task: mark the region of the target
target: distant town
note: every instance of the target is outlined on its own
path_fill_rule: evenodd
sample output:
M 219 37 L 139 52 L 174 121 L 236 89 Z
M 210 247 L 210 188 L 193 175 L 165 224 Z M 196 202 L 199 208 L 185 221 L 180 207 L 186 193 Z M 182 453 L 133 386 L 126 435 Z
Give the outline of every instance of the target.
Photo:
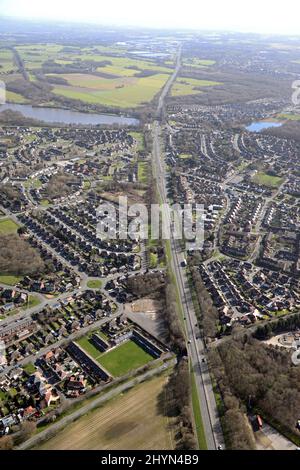
M 294 358 L 300 344 L 300 105 L 292 99 L 294 82 L 300 78 L 300 39 L 232 33 L 209 33 L 148 31 L 145 37 L 134 31 L 77 26 L 71 30 L 50 24 L 45 32 L 33 24 L 34 36 L 26 23 L 6 22 L 0 35 L 0 79 L 5 85 L 7 103 L 0 105 L 0 449 L 54 449 L 245 450 L 290 450 L 300 448 L 300 369 Z M 118 213 L 123 210 L 118 203 L 120 196 L 127 196 L 129 205 L 142 204 L 150 210 L 153 204 L 203 205 L 204 242 L 201 249 L 188 250 L 184 240 L 145 237 L 103 240 L 97 234 L 99 204 L 110 203 Z

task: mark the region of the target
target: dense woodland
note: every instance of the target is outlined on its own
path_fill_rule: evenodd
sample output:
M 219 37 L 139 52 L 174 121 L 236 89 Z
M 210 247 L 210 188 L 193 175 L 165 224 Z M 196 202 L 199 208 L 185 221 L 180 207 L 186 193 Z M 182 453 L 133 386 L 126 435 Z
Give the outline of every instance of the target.
M 2 274 L 17 275 L 32 275 L 44 272 L 46 266 L 36 250 L 31 247 L 29 243 L 17 235 L 9 234 L 11 235 L 0 235 L 0 271 Z
M 261 414 L 269 422 L 275 426 L 284 434 L 300 442 L 300 435 L 296 428 L 296 423 L 299 418 L 300 402 L 300 368 L 292 365 L 289 351 L 269 346 L 245 334 L 243 338 L 228 340 L 210 351 L 210 361 L 216 382 L 224 404 L 222 420 L 226 438 L 230 447 L 237 449 L 253 448 L 253 440 L 251 430 L 245 418 L 245 411 Z

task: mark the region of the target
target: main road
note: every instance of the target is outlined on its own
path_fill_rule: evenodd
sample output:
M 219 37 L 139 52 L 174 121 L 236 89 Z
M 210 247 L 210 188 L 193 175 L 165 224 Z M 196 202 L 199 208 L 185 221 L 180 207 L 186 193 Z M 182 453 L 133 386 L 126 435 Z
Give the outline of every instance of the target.
M 215 450 L 220 446 L 224 446 L 222 431 L 220 423 L 209 370 L 207 365 L 205 345 L 201 337 L 196 337 L 197 323 L 197 319 L 193 304 L 191 292 L 186 274 L 186 270 L 183 266 L 185 257 L 185 252 L 174 237 L 170 217 L 170 213 L 167 208 L 168 201 L 166 183 L 167 178 L 164 159 L 161 149 L 161 139 L 164 131 L 161 124 L 164 118 L 164 108 L 165 100 L 181 68 L 181 46 L 178 51 L 176 66 L 174 72 L 166 84 L 159 98 L 156 116 L 153 126 L 153 173 L 157 183 L 157 188 L 162 206 L 161 208 L 164 221 L 171 229 L 170 238 L 170 267 L 175 276 L 181 304 L 182 310 L 184 314 L 186 335 L 188 342 L 188 350 L 190 362 L 194 375 L 206 440 L 207 446 L 209 450 Z

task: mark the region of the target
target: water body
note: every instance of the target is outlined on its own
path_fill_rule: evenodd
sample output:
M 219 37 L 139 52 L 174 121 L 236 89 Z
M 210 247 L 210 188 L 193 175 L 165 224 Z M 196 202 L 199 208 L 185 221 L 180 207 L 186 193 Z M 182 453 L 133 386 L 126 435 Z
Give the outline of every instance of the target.
M 116 124 L 122 126 L 127 126 L 131 125 L 136 126 L 140 125 L 138 119 L 115 115 L 105 114 L 91 114 L 57 108 L 38 107 L 34 107 L 30 105 L 18 104 L 5 104 L 0 106 L 0 112 L 7 110 L 10 110 L 22 113 L 23 116 L 48 123 L 57 123 L 69 125 L 73 124 L 90 125 L 97 125 L 101 124 L 112 125 Z
M 282 125 L 283 124 L 279 122 L 267 121 L 257 121 L 259 122 L 255 122 L 245 128 L 251 132 L 259 132 L 265 129 L 271 128 L 274 127 L 281 127 Z

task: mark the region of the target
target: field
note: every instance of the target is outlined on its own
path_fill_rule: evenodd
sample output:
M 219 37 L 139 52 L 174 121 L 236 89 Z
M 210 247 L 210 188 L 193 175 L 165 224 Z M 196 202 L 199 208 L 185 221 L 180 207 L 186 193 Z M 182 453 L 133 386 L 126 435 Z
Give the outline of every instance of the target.
M 127 57 L 125 48 L 114 46 L 106 47 L 97 45 L 85 48 L 73 47 L 65 47 L 59 44 L 34 44 L 32 45 L 23 45 L 16 48 L 23 62 L 31 82 L 37 80 L 35 73 L 42 71 L 53 87 L 53 93 L 71 100 L 79 100 L 84 103 L 124 108 L 135 107 L 150 102 L 165 84 L 173 69 L 153 60 L 136 59 Z M 64 79 L 68 83 L 59 83 L 58 79 Z
M 100 352 L 89 340 L 89 336 L 85 336 L 76 342 L 91 356 L 110 373 L 113 377 L 119 377 L 124 375 L 130 371 L 138 368 L 153 360 L 153 357 L 147 353 L 133 341 L 130 340 L 123 343 L 115 348 L 104 353 Z
M 138 165 L 138 179 L 139 183 L 143 183 L 146 184 L 148 180 L 148 174 L 147 176 L 148 170 L 148 163 L 146 162 L 139 162 Z
M 283 178 L 276 176 L 269 175 L 260 171 L 253 176 L 252 180 L 256 183 L 260 185 L 263 185 L 272 188 L 278 188 L 283 182 Z
M 102 285 L 102 284 L 101 280 L 89 280 L 87 283 L 87 287 L 91 289 L 100 289 Z
M 175 97 L 177 96 L 181 96 L 197 94 L 203 93 L 204 90 L 202 90 L 199 88 L 212 86 L 221 85 L 221 83 L 207 80 L 202 80 L 194 79 L 183 77 L 177 79 L 172 88 L 171 92 L 171 96 Z
M 167 380 L 167 376 L 160 376 L 135 387 L 126 393 L 118 396 L 100 408 L 96 409 L 69 426 L 54 437 L 40 446 L 37 450 L 165 450 L 174 450 L 174 438 L 173 433 L 170 429 L 170 419 L 160 413 L 158 405 L 158 399 Z
M 153 360 L 153 357 L 147 353 L 134 342 L 129 340 L 114 349 L 103 354 L 99 360 L 99 363 L 110 373 L 115 377 L 119 377 L 124 375 L 130 371 L 138 368 L 144 365 Z
M 14 62 L 14 59 L 12 51 L 8 49 L 4 49 L 0 48 L 0 73 L 9 73 L 17 70 L 17 68 Z
M 17 232 L 18 226 L 13 220 L 9 219 L 2 219 L 4 220 L 0 220 L 0 235 L 5 235 Z
M 193 58 L 189 59 L 185 59 L 183 63 L 185 66 L 192 67 L 199 67 L 201 68 L 211 66 L 215 64 L 216 63 L 214 60 L 204 59 Z
M 135 77 L 104 78 L 89 74 L 66 74 L 61 77 L 67 80 L 69 85 L 61 85 L 57 86 L 53 89 L 53 93 L 72 99 L 80 100 L 86 103 L 103 105 L 123 108 L 134 107 L 150 102 L 165 84 L 169 77 L 167 74 L 156 74 L 152 76 L 139 78 Z
M 102 354 L 89 340 L 89 336 L 85 336 L 80 339 L 76 341 L 86 352 L 98 362 Z
M 21 94 L 12 92 L 10 91 L 6 91 L 6 101 L 10 103 L 14 103 L 21 104 L 29 102 Z
M 0 273 L 0 285 L 1 283 L 3 284 L 13 286 L 19 283 L 23 278 L 22 276 L 2 275 Z
M 294 121 L 300 121 L 300 114 L 279 114 L 277 117 L 280 119 L 282 119 Z

